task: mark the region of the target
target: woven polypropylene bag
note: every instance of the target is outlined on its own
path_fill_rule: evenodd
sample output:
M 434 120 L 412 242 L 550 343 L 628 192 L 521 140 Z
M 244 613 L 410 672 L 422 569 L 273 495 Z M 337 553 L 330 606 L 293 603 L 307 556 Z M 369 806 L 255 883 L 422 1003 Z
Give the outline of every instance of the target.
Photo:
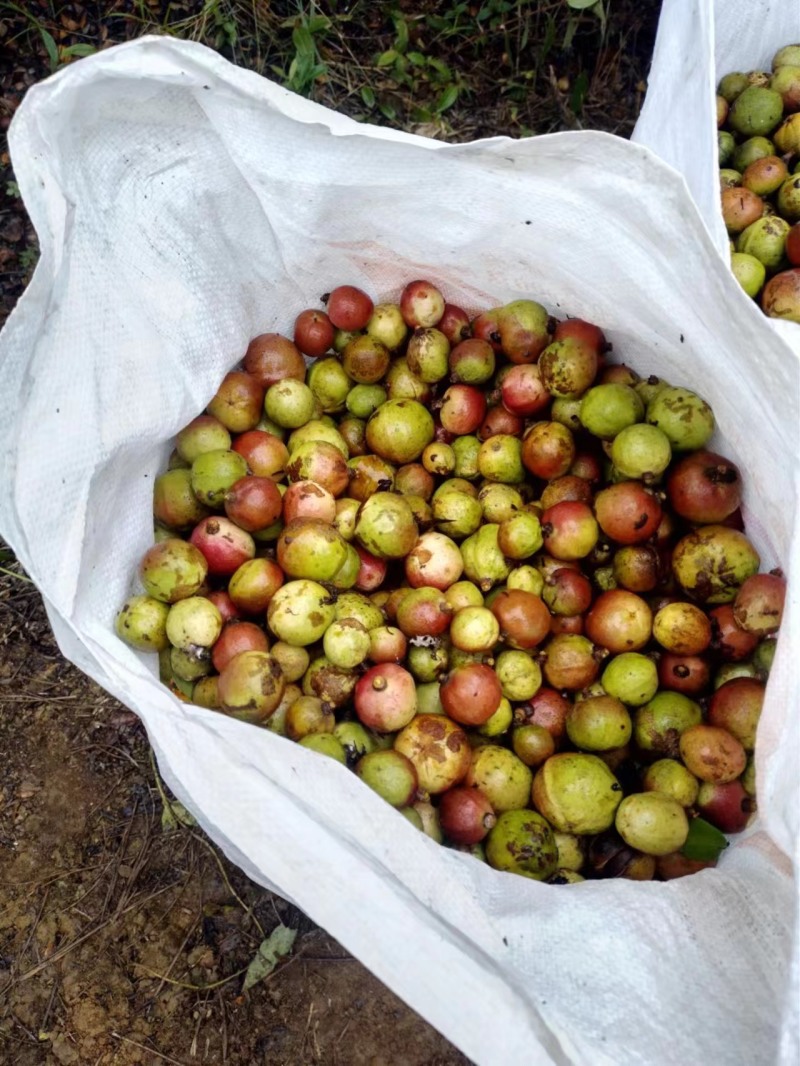
M 729 240 L 720 209 L 719 163 L 716 112 L 716 86 L 722 76 L 733 71 L 771 70 L 773 55 L 786 44 L 800 43 L 800 2 L 796 0 L 663 0 L 647 93 L 632 139 L 652 149 L 684 176 L 721 256 L 729 263 Z M 767 322 L 800 356 L 800 324 L 771 319 Z M 752 315 L 760 313 L 751 299 L 741 293 L 736 296 L 741 304 L 749 304 Z
M 798 419 L 798 363 L 782 342 L 742 309 L 734 280 L 716 253 L 681 179 L 644 148 L 592 132 L 450 146 L 354 123 L 233 66 L 198 45 L 146 38 L 87 59 L 30 91 L 9 132 L 15 171 L 43 250 L 33 281 L 2 334 L 0 413 L 0 530 L 41 590 L 59 643 L 66 656 L 143 717 L 164 777 L 216 843 L 254 879 L 293 900 L 477 1063 L 740 1064 L 791 1062 L 798 1009 L 790 991 L 798 893 L 792 869 L 798 830 L 797 691 L 791 648 L 798 636 L 796 435 Z M 289 329 L 296 313 L 334 285 L 349 281 L 389 300 L 413 277 L 430 277 L 454 301 L 475 310 L 522 296 L 540 298 L 556 315 L 576 314 L 602 324 L 624 361 L 694 387 L 713 402 L 720 429 L 714 442 L 747 472 L 746 523 L 767 568 L 779 562 L 792 573 L 787 614 L 757 741 L 760 820 L 725 853 L 717 869 L 671 883 L 592 882 L 560 888 L 497 872 L 470 857 L 435 845 L 341 766 L 263 730 L 178 702 L 157 680 L 154 664 L 114 636 L 113 615 L 135 585 L 135 565 L 152 540 L 151 489 L 177 430 L 203 408 L 255 333 Z

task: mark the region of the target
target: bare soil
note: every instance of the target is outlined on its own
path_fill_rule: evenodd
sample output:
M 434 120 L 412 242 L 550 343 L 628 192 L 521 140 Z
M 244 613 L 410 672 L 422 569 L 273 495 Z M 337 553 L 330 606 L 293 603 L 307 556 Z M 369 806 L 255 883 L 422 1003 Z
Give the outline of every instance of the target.
M 199 829 L 171 818 L 140 721 L 62 658 L 52 637 L 40 597 L 0 543 L 0 941 L 0 1063 L 18 1066 L 224 1063 L 244 1066 L 319 1063 L 334 1066 L 456 1066 L 469 1061 L 294 907 L 253 883 L 221 856 Z M 467 21 L 489 6 L 502 21 L 442 44 L 442 53 L 455 77 L 469 81 L 454 107 L 426 123 L 413 94 L 426 101 L 426 84 L 390 85 L 375 72 L 375 57 L 395 41 L 394 4 L 372 4 L 368 16 L 320 48 L 329 72 L 309 89 L 315 98 L 359 116 L 454 139 L 499 133 L 519 134 L 585 125 L 627 134 L 640 106 L 660 3 L 606 0 L 608 20 L 603 33 L 582 14 L 567 48 L 551 47 L 550 62 L 538 63 L 522 96 L 499 84 L 526 75 L 517 53 L 509 60 L 509 27 L 518 33 L 524 8 L 529 34 L 549 14 L 563 45 L 567 38 L 567 3 L 463 5 Z M 287 59 L 281 4 L 255 3 L 272 29 L 273 63 L 260 40 L 248 35 L 250 5 L 224 8 L 240 20 L 221 42 L 218 21 L 197 22 L 210 5 L 193 2 L 168 6 L 158 1 L 66 3 L 21 0 L 21 7 L 0 1 L 0 125 L 5 129 L 29 86 L 49 74 L 54 61 L 42 28 L 59 50 L 59 62 L 80 61 L 62 51 L 80 43 L 100 47 L 144 33 L 186 12 L 186 32 L 270 76 Z M 36 239 L 16 190 L 6 150 L 0 156 L 0 321 L 11 311 L 36 265 Z M 243 975 L 263 938 L 280 923 L 299 930 L 292 953 L 271 975 L 244 994 Z M 358 85 L 367 70 L 388 110 L 366 115 Z M 354 58 L 347 78 L 340 55 L 346 47 Z M 419 11 L 441 11 L 449 5 L 422 3 Z M 408 13 L 413 5 L 400 1 L 396 10 Z M 573 88 L 583 72 L 581 98 Z M 283 5 L 291 15 L 304 5 Z

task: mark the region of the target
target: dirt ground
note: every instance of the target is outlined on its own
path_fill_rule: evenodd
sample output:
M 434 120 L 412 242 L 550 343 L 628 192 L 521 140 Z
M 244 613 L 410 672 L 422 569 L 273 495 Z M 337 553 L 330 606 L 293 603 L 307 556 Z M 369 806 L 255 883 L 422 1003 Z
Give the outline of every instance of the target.
M 54 642 L 39 595 L 0 543 L 0 1063 L 14 1066 L 144 1064 L 340 1064 L 344 1066 L 455 1066 L 469 1061 L 295 908 L 249 881 L 170 806 L 157 775 L 140 721 L 63 659 Z M 0 1 L 0 125 L 5 129 L 29 86 L 85 52 L 154 30 L 198 38 L 231 58 L 355 116 L 453 139 L 500 133 L 518 135 L 584 126 L 628 134 L 641 102 L 659 8 L 658 1 L 605 0 L 605 6 L 578 13 L 559 2 L 495 0 L 471 4 L 370 4 L 326 4 L 330 27 L 313 31 L 316 51 L 309 62 L 305 39 L 296 34 L 305 4 L 162 3 L 158 0 L 78 3 Z M 7 152 L 3 151 L 0 220 L 0 318 L 6 318 L 30 278 L 37 256 L 36 240 L 18 197 Z M 244 974 L 261 941 L 280 923 L 298 931 L 292 951 L 269 977 L 243 993 Z M 419 53 L 435 36 L 440 64 L 419 77 L 383 56 L 406 50 L 401 21 Z

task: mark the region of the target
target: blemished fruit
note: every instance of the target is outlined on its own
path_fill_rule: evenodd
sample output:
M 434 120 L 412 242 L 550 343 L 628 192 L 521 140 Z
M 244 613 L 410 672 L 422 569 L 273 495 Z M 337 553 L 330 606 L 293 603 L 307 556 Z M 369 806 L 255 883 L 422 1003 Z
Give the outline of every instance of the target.
M 746 294 L 757 301 L 766 316 L 800 324 L 800 282 L 787 267 L 796 268 L 800 262 L 800 232 L 788 241 L 800 218 L 800 175 L 797 165 L 800 154 L 800 58 L 797 45 L 789 45 L 776 52 L 771 72 L 728 73 L 719 81 L 717 103 L 721 212 L 729 234 L 737 241 L 731 255 L 731 269 Z
M 714 417 L 710 404 L 692 389 L 608 360 L 610 347 L 601 328 L 579 317 L 556 321 L 536 299 L 518 299 L 471 317 L 429 280 L 416 280 L 383 304 L 352 284 L 331 289 L 325 310 L 306 307 L 283 334 L 259 334 L 204 412 L 180 431 L 166 472 L 154 480 L 155 542 L 139 564 L 144 594 L 129 594 L 114 622 L 117 634 L 136 650 L 158 652 L 160 677 L 176 697 L 309 749 L 313 776 L 353 771 L 380 798 L 429 837 L 501 870 L 559 885 L 591 878 L 668 879 L 702 868 L 696 825 L 722 839 L 745 828 L 754 811 L 754 749 L 787 588 L 781 571 L 760 574 L 758 552 L 743 528 L 743 469 L 713 449 Z M 733 148 L 744 163 L 726 201 L 753 209 L 735 222 L 742 263 L 786 299 L 785 221 L 759 215 L 789 180 L 771 142 L 757 132 Z M 775 101 L 764 80 L 726 86 L 737 125 L 756 129 Z

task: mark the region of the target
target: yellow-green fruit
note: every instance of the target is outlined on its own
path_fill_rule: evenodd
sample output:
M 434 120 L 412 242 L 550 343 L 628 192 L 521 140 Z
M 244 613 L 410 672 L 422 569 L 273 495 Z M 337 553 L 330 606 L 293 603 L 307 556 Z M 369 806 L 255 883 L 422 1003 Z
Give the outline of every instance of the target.
M 734 252 L 731 256 L 731 266 L 733 274 L 746 294 L 751 298 L 755 298 L 761 290 L 766 279 L 766 270 L 763 264 L 754 256 L 739 252 Z
M 531 770 L 512 752 L 505 748 L 490 744 L 481 747 L 473 753 L 471 765 L 464 781 L 465 786 L 478 788 L 487 798 L 496 812 L 525 808 L 530 800 L 532 776 Z
M 554 836 L 558 853 L 558 868 L 577 872 L 581 870 L 585 862 L 585 845 L 581 838 L 573 834 L 556 831 Z
M 734 131 L 746 137 L 768 135 L 775 127 L 783 115 L 783 101 L 780 93 L 763 86 L 750 85 L 736 98 L 731 107 L 728 118 L 729 124 Z
M 699 782 L 683 764 L 674 759 L 660 759 L 647 768 L 643 778 L 643 786 L 645 791 L 654 791 L 663 793 L 671 797 L 683 807 L 691 807 L 696 801 L 699 789 Z
M 153 597 L 141 595 L 129 597 L 116 617 L 115 628 L 117 635 L 137 650 L 159 652 L 169 647 L 166 624 L 170 608 L 167 604 Z
M 544 818 L 531 810 L 514 810 L 501 813 L 495 825 L 490 831 L 485 842 L 486 861 L 493 868 L 519 874 L 535 880 L 544 880 L 553 874 L 557 868 L 557 850 L 552 830 Z
M 299 740 L 299 745 L 335 760 L 340 763 L 346 764 L 346 754 L 343 745 L 332 733 L 319 733 L 307 735 Z
M 661 792 L 646 792 L 628 796 L 620 803 L 615 820 L 616 828 L 623 840 L 631 847 L 648 855 L 661 856 L 680 850 L 686 841 L 689 827 L 686 814 L 682 806 L 676 800 Z
M 532 802 L 556 830 L 579 835 L 602 832 L 614 823 L 614 817 L 623 795 L 621 786 L 604 761 L 597 756 L 579 753 L 564 753 L 551 756 L 539 770 L 533 782 Z

